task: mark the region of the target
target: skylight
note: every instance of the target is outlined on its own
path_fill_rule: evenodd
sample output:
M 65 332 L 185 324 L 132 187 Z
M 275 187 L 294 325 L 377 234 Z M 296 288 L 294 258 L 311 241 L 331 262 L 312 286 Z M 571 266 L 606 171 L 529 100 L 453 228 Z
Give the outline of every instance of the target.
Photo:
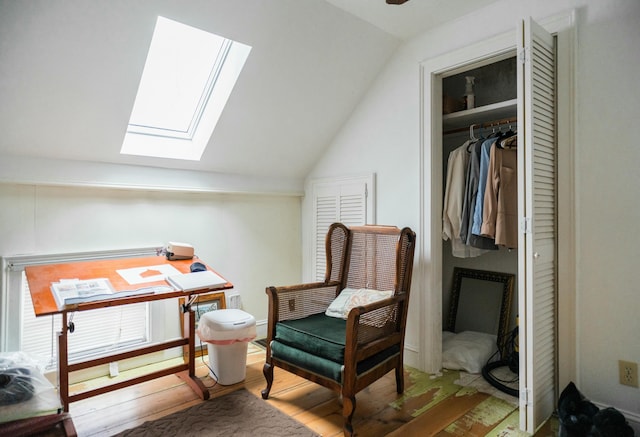
M 125 154 L 189 160 L 200 160 L 252 47 L 162 17 L 158 17 L 142 76 L 120 154 Z

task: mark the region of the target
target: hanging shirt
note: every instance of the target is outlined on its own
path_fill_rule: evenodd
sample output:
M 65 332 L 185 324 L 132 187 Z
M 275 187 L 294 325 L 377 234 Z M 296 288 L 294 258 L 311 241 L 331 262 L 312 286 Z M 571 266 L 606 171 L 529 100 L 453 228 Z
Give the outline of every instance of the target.
M 464 178 L 464 182 L 465 186 L 464 191 L 462 205 L 461 221 L 460 234 L 459 234 L 461 241 L 467 244 L 468 231 L 470 227 L 469 222 L 469 212 L 471 200 L 471 196 L 470 192 L 473 190 L 474 180 L 476 176 L 476 162 L 474 150 L 475 146 L 479 141 L 471 142 L 467 147 L 467 149 L 469 160 Z
M 486 186 L 491 147 L 497 140 L 497 138 L 490 138 L 483 142 L 482 145 L 480 155 L 480 171 L 478 188 L 475 205 L 472 228 L 471 232 L 475 235 L 482 235 L 481 229 L 483 218 L 484 199 Z
M 513 148 L 501 148 L 494 144 L 491 148 L 483 211 L 482 234 L 494 238 L 496 244 L 511 248 L 517 248 L 518 240 L 517 173 L 517 150 Z
M 443 240 L 451 240 L 452 250 L 452 256 L 462 258 L 478 256 L 486 251 L 468 246 L 460 239 L 461 218 L 465 188 L 465 180 L 470 156 L 467 149 L 471 141 L 467 141 L 461 146 L 455 149 L 450 153 L 448 158 L 443 211 Z
M 479 140 L 470 146 L 470 159 L 467 171 L 463 209 L 460 238 L 467 245 L 486 250 L 497 250 L 498 248 L 492 239 L 485 236 L 472 235 L 473 220 L 477 195 L 479 186 L 480 164 L 480 152 L 485 140 Z

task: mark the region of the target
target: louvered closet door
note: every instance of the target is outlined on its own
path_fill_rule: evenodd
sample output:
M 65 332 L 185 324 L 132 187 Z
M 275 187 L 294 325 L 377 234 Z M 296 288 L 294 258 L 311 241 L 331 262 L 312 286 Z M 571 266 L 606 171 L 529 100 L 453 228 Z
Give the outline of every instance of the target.
M 519 45 L 518 82 L 520 96 L 518 106 L 519 129 L 518 138 L 519 209 L 521 220 L 519 243 L 520 390 L 520 427 L 531 434 L 554 412 L 556 385 L 556 291 L 557 279 L 556 246 L 557 227 L 556 188 L 556 101 L 555 46 L 553 37 L 530 19 L 523 22 L 518 32 L 522 38 Z
M 333 222 L 340 222 L 348 226 L 363 225 L 367 223 L 367 196 L 369 183 L 365 180 L 355 180 L 351 181 L 317 184 L 314 190 L 314 245 L 313 256 L 314 278 L 318 281 L 323 281 L 326 270 L 325 238 L 329 227 Z

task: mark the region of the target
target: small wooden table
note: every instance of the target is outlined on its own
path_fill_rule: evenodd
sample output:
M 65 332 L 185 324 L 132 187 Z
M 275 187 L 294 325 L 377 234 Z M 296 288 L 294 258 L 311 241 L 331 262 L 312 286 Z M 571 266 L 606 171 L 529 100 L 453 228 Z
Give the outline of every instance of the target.
M 84 279 L 108 278 L 116 292 L 136 288 L 169 285 L 163 280 L 131 286 L 116 270 L 170 264 L 182 273 L 188 273 L 193 260 L 183 260 L 169 261 L 164 256 L 136 258 L 113 259 L 32 266 L 25 267 L 26 278 L 28 282 L 36 316 L 62 314 L 61 330 L 58 334 L 59 365 L 58 382 L 61 400 L 65 412 L 69 412 L 69 403 L 175 373 L 182 379 L 204 400 L 209 399 L 209 391 L 195 375 L 195 319 L 190 300 L 196 295 L 213 291 L 230 289 L 234 286 L 228 282 L 213 289 L 205 289 L 187 292 L 179 291 L 160 292 L 78 304 L 59 309 L 51 289 L 51 284 L 62 279 Z M 181 338 L 81 362 L 68 363 L 68 314 L 79 311 L 167 299 L 183 297 L 186 303 L 183 307 L 183 326 Z M 183 347 L 184 363 L 134 378 L 98 388 L 74 394 L 69 394 L 69 373 L 88 368 L 180 346 Z

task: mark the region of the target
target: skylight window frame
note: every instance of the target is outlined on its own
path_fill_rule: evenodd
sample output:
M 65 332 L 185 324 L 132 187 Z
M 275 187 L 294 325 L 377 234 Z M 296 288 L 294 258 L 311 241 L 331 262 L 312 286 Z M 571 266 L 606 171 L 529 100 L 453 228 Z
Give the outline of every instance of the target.
M 192 140 L 202 118 L 206 106 L 211 96 L 233 43 L 233 41 L 225 38 L 210 72 L 209 77 L 204 87 L 200 98 L 198 104 L 195 109 L 189 127 L 186 131 L 182 131 L 160 127 L 142 125 L 129 123 L 127 133 L 146 135 L 171 138 Z
M 130 122 L 141 115 L 135 112 L 146 72 L 143 73 L 131 116 L 120 153 L 132 155 L 187 160 L 199 160 L 203 154 L 249 54 L 251 47 L 241 43 L 185 25 L 159 16 L 152 42 L 152 47 L 161 21 L 165 20 L 173 26 L 183 26 L 190 31 L 203 32 L 207 38 L 214 37 L 221 40 L 217 54 L 210 70 L 205 84 L 185 130 L 164 126 L 149 126 Z M 145 71 L 150 61 L 148 55 Z M 149 118 L 143 112 L 141 118 Z M 183 127 L 186 120 L 183 116 Z

